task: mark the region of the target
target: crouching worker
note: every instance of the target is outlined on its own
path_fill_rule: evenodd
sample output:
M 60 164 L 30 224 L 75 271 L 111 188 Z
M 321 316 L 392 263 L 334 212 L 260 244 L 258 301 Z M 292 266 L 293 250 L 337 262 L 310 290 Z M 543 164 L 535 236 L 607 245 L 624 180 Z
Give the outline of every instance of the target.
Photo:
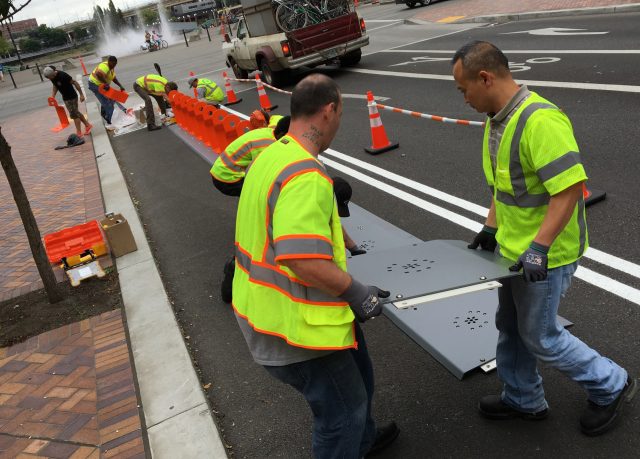
M 202 99 L 208 104 L 217 106 L 224 101 L 224 94 L 221 88 L 213 81 L 208 79 L 191 77 L 188 81 L 189 87 L 192 88 L 197 88 L 197 98 Z
M 160 109 L 162 116 L 166 116 L 167 105 L 166 100 L 168 93 L 178 89 L 176 82 L 170 82 L 165 78 L 159 75 L 153 74 L 149 74 L 140 77 L 136 80 L 133 86 L 134 90 L 145 102 L 145 111 L 147 122 L 147 129 L 150 131 L 161 129 L 161 125 L 156 125 L 154 112 L 151 97 L 155 99 Z
M 315 458 L 359 459 L 389 446 L 400 432 L 394 422 L 377 426 L 372 416 L 371 407 L 374 390 L 374 374 L 363 332 L 358 324 L 381 313 L 381 298 L 389 297 L 389 292 L 358 282 L 347 273 L 345 246 L 332 181 L 317 155 L 329 147 L 339 127 L 342 110 L 340 90 L 334 81 L 323 75 L 315 74 L 305 78 L 295 86 L 291 99 L 291 120 L 289 133 L 265 149 L 253 163 L 245 179 L 238 206 L 235 241 L 237 270 L 233 283 L 233 305 L 238 323 L 255 362 L 263 366 L 273 377 L 297 390 L 305 397 L 313 414 L 312 452 Z

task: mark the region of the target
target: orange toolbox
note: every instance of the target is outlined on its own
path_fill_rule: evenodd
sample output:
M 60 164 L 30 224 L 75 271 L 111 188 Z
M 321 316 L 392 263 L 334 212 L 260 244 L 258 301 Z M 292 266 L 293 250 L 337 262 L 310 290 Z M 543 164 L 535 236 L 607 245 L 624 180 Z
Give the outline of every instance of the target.
M 44 236 L 45 249 L 50 263 L 56 263 L 63 262 L 67 266 L 73 266 L 82 262 L 82 255 L 90 249 L 96 257 L 106 254 L 107 250 L 104 237 L 97 220 L 93 220 L 86 223 L 67 228 Z

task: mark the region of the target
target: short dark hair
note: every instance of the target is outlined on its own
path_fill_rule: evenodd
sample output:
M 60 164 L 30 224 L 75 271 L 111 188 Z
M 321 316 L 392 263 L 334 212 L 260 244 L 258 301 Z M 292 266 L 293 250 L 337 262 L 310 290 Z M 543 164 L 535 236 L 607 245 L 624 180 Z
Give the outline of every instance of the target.
M 177 84 L 174 82 L 168 82 L 165 86 L 165 92 L 169 93 L 170 91 L 177 90 L 178 88 Z
M 458 49 L 451 60 L 453 66 L 459 59 L 462 62 L 463 70 L 468 77 L 475 77 L 482 70 L 493 72 L 498 75 L 503 76 L 510 73 L 508 59 L 501 50 L 491 43 L 484 41 L 473 41 L 464 45 Z
M 335 81 L 325 75 L 315 73 L 302 79 L 294 88 L 291 98 L 290 110 L 292 119 L 309 117 L 314 115 L 319 112 L 321 108 L 331 103 L 339 104 L 340 100 L 340 90 Z
M 118 61 L 116 57 L 112 55 L 109 55 L 107 61 L 110 62 L 114 62 L 112 63 L 117 64 Z
M 285 116 L 279 120 L 274 130 L 274 136 L 277 140 L 287 134 L 290 126 L 291 116 Z

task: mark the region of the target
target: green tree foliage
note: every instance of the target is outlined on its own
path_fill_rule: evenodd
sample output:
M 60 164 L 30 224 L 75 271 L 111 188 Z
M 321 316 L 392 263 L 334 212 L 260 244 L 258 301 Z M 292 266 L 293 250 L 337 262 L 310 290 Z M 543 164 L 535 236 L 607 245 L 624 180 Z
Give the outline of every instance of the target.
M 142 18 L 144 23 L 144 26 L 149 26 L 154 23 L 159 21 L 159 17 L 158 12 L 156 8 L 145 8 L 141 13 Z
M 0 54 L 2 55 L 6 54 L 12 49 L 12 45 L 6 40 L 2 37 L 0 37 Z
M 73 36 L 75 40 L 79 40 L 87 37 L 88 35 L 86 28 L 77 27 L 73 29 Z
M 0 0 L 0 22 L 11 18 L 29 4 L 32 0 Z
M 19 41 L 20 49 L 24 52 L 28 52 L 26 53 L 39 51 L 42 47 L 42 46 L 39 40 L 30 38 L 24 38 Z
M 54 28 L 50 28 L 45 25 L 40 25 L 37 29 L 33 30 L 27 32 L 29 38 L 41 42 L 42 46 L 46 48 L 51 47 L 63 45 L 68 42 L 67 35 L 63 30 Z

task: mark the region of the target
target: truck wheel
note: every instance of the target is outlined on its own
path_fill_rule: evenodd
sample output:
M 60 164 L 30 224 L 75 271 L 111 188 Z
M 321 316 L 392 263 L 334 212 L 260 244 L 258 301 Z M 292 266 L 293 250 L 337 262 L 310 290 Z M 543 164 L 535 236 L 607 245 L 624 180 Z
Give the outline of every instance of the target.
M 262 73 L 262 77 L 263 81 L 270 85 L 277 87 L 285 83 L 289 73 L 288 71 L 276 71 L 272 70 L 268 63 L 267 59 L 260 59 L 260 69 Z
M 410 8 L 414 8 L 416 6 L 416 2 L 414 1 L 406 1 L 406 5 Z
M 356 50 L 352 51 L 343 56 L 339 58 L 340 64 L 342 67 L 349 66 L 353 66 L 359 63 L 361 59 L 362 55 L 361 48 Z
M 229 61 L 230 65 L 235 77 L 239 79 L 247 79 L 248 77 L 248 71 L 241 68 L 239 66 L 234 60 L 230 59 Z
M 431 4 L 432 2 L 432 0 L 421 0 L 420 2 L 422 6 L 427 6 Z

